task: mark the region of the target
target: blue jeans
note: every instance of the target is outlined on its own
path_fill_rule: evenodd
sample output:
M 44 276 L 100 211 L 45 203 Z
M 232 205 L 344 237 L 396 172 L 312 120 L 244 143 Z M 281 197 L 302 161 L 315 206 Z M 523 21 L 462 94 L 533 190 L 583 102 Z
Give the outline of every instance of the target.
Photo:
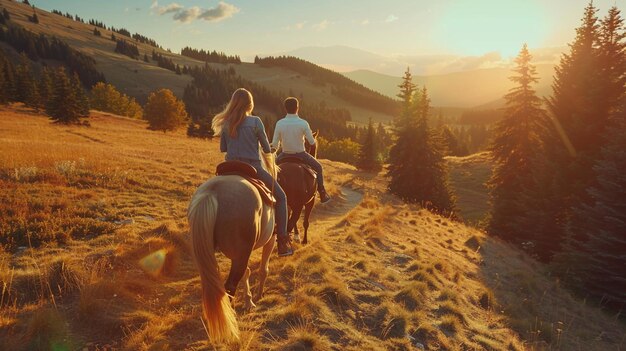
M 306 152 L 296 153 L 292 154 L 282 153 L 278 155 L 277 160 L 278 161 L 286 157 L 296 157 L 303 161 L 303 162 L 311 167 L 317 174 L 317 179 L 318 191 L 321 192 L 325 191 L 322 166 L 317 159 L 316 160 L 313 156 Z
M 287 235 L 287 218 L 288 214 L 287 209 L 287 201 L 285 192 L 275 179 L 262 167 L 261 161 L 257 160 L 238 158 L 231 158 L 228 160 L 238 160 L 249 164 L 257 170 L 258 177 L 269 189 L 273 189 L 273 194 L 276 199 L 275 212 L 276 229 L 277 235 Z

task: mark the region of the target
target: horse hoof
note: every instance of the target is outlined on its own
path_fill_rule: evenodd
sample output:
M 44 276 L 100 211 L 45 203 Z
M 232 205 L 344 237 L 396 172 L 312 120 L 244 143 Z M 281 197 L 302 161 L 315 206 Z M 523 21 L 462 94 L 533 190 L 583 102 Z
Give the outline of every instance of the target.
M 295 235 L 294 237 L 294 241 L 297 243 L 300 243 L 301 241 L 299 235 Z

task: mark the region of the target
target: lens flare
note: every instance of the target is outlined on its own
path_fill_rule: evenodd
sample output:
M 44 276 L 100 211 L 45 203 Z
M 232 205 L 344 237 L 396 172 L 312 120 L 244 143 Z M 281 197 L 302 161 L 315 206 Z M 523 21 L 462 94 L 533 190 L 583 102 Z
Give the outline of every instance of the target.
M 168 253 L 167 249 L 160 249 L 142 258 L 139 262 L 140 267 L 149 274 L 155 276 L 159 276 L 163 269 L 166 259 Z

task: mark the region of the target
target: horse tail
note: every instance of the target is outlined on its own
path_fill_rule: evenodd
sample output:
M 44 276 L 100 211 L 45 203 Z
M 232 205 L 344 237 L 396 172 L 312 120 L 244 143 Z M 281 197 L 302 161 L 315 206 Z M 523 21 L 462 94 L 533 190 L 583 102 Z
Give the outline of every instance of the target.
M 229 296 L 226 292 L 218 270 L 218 264 L 215 256 L 214 231 L 217 216 L 218 202 L 213 194 L 196 194 L 192 200 L 188 213 L 193 249 L 197 265 L 200 272 L 202 293 L 203 316 L 207 323 L 206 327 L 210 338 L 217 342 L 239 340 L 239 331 L 235 312 L 230 302 Z

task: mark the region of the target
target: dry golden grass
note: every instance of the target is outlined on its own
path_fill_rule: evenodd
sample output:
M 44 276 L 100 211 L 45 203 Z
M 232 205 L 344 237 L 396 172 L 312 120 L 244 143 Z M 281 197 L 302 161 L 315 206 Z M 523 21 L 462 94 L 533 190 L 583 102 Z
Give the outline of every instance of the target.
M 411 350 L 422 345 L 425 350 L 613 350 L 623 347 L 624 327 L 612 318 L 574 298 L 547 275 L 543 266 L 519 251 L 478 231 L 403 202 L 381 192 L 384 179 L 339 163 L 323 161 L 336 202 L 314 208 L 309 246 L 298 246 L 295 255 L 287 258 L 272 257 L 265 295 L 253 310 L 245 312 L 238 297 L 234 301 L 241 327 L 241 342 L 230 345 L 211 345 L 200 319 L 199 280 L 187 240 L 186 207 L 194 189 L 212 174 L 213 167 L 222 159 L 215 142 L 188 139 L 181 133 L 166 134 L 148 131 L 142 122 L 93 112 L 90 128 L 59 126 L 18 106 L 0 108 L 0 204 L 3 248 L 0 252 L 0 344 L 12 350 L 58 347 L 131 350 L 331 350 Z M 260 252 L 255 252 L 250 260 L 252 289 L 256 284 Z M 161 251 L 156 269 L 148 269 L 141 259 Z M 229 262 L 218 254 L 221 271 L 228 272 Z M 30 244 L 19 237 L 26 231 Z M 110 226 L 101 231 L 98 223 Z
M 464 157 L 446 157 L 450 178 L 450 182 L 454 189 L 457 196 L 457 205 L 461 216 L 466 223 L 475 225 L 484 220 L 488 212 L 489 206 L 488 190 L 486 184 L 491 176 L 492 166 L 492 160 L 489 152 L 483 152 Z

